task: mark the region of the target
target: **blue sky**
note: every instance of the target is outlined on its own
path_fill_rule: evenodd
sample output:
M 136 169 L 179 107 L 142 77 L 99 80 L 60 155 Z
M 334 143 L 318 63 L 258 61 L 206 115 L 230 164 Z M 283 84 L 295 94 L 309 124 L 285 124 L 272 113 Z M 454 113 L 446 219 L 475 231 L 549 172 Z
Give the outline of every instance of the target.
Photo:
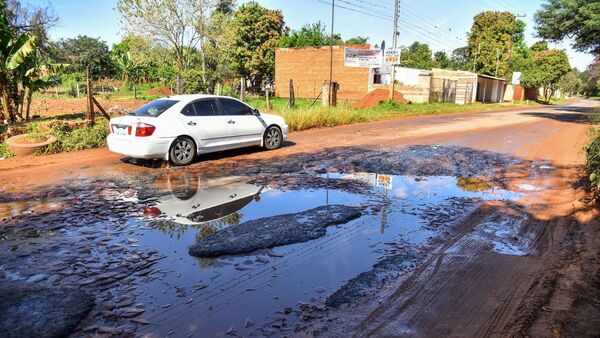
M 466 45 L 465 33 L 471 28 L 473 15 L 485 10 L 506 10 L 525 15 L 527 41 L 529 45 L 537 40 L 534 35 L 533 15 L 543 1 L 539 0 L 455 0 L 451 1 L 437 0 L 401 0 L 400 9 L 400 32 L 399 45 L 408 45 L 414 41 L 427 42 L 434 51 L 441 50 L 451 51 L 452 49 Z M 53 39 L 73 37 L 80 35 L 99 37 L 111 44 L 118 42 L 123 34 L 116 9 L 116 0 L 95 0 L 91 1 L 73 0 L 24 0 L 23 2 L 35 5 L 50 5 L 60 20 L 58 26 L 51 30 L 50 34 Z M 335 15 L 335 32 L 341 34 L 344 40 L 358 35 L 370 37 L 370 44 L 378 44 L 385 39 L 387 45 L 391 46 L 392 21 L 389 17 L 393 6 L 393 0 L 336 0 L 336 4 L 343 7 L 351 7 L 370 14 L 359 13 L 355 11 L 337 7 Z M 257 0 L 265 7 L 283 10 L 286 24 L 292 28 L 298 28 L 304 24 L 319 21 L 325 22 L 329 31 L 331 16 L 331 0 Z M 594 59 L 591 55 L 573 51 L 567 41 L 551 47 L 566 49 L 572 66 L 582 70 Z M 242 3 L 250 0 L 237 0 Z

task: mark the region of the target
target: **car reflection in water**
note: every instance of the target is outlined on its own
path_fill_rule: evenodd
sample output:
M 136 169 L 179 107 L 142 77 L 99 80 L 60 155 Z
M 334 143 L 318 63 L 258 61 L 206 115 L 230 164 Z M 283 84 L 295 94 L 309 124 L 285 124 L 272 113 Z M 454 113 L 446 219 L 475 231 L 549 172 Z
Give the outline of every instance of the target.
M 160 198 L 157 207 L 162 215 L 154 221 L 154 225 L 165 233 L 178 238 L 189 229 L 198 229 L 197 239 L 202 238 L 226 226 L 239 224 L 242 217 L 240 210 L 252 202 L 260 200 L 260 194 L 265 191 L 265 187 L 241 182 L 235 178 L 215 180 L 206 180 L 190 173 L 184 173 L 179 175 L 166 177 L 166 188 L 171 193 Z

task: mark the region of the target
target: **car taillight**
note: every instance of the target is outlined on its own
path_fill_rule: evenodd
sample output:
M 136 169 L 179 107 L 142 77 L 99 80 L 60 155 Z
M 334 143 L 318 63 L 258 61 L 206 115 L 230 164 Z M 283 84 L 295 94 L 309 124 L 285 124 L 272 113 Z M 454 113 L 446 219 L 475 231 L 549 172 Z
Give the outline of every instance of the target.
M 136 131 L 135 136 L 143 137 L 150 136 L 152 135 L 156 128 L 152 125 L 144 123 L 139 123 L 136 128 Z
M 132 128 L 133 127 L 129 126 L 127 128 L 128 133 L 127 131 L 128 135 L 131 135 L 132 129 Z

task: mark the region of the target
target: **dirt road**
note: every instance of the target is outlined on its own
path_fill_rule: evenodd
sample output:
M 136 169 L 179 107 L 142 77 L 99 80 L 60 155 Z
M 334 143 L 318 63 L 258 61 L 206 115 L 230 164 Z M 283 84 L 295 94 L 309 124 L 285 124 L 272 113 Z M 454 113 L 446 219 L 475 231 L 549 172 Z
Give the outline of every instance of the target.
M 4 281 L 20 280 L 37 287 L 78 287 L 95 298 L 95 305 L 74 317 L 82 319 L 72 334 L 179 336 L 274 335 L 281 336 L 458 336 L 538 336 L 579 337 L 600 335 L 600 230 L 594 206 L 586 203 L 585 181 L 580 170 L 585 158 L 582 151 L 589 127 L 587 114 L 599 103 L 582 99 L 565 106 L 513 111 L 457 114 L 383 121 L 294 133 L 284 148 L 268 152 L 252 149 L 209 155 L 188 168 L 168 168 L 161 162 L 136 162 L 100 149 L 28 159 L 0 160 L 0 215 L 2 222 L 0 289 Z M 342 224 L 281 240 L 286 231 L 274 221 L 288 218 L 318 226 L 319 215 L 311 213 L 324 205 L 346 205 L 362 214 Z M 227 228 L 243 230 L 244 245 L 256 251 L 248 255 L 228 255 L 215 239 L 223 237 Z M 219 257 L 191 257 L 186 249 L 194 243 L 210 243 Z M 272 235 L 261 233 L 256 244 L 249 230 L 263 223 L 274 227 Z

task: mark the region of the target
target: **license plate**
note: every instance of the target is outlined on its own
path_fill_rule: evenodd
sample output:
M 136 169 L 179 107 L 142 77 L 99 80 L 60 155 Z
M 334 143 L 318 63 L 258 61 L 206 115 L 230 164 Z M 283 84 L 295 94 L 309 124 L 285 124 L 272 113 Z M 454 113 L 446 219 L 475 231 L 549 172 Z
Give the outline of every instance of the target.
M 127 128 L 125 127 L 116 127 L 115 130 L 115 134 L 120 135 L 127 135 Z

